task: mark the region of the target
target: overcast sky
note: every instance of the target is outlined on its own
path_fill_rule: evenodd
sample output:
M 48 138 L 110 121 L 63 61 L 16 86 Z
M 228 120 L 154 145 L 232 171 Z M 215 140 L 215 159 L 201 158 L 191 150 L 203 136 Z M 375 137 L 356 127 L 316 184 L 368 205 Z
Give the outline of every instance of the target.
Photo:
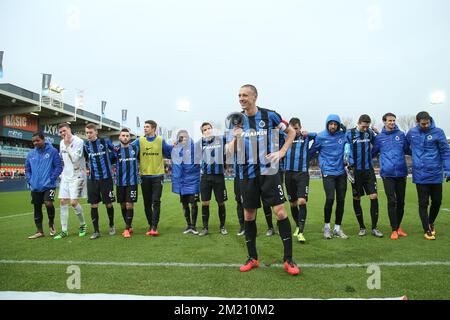
M 65 101 L 73 105 L 77 90 L 84 90 L 85 109 L 100 114 L 101 100 L 107 100 L 106 116 L 119 122 L 121 108 L 128 109 L 128 126 L 134 129 L 136 116 L 142 120 L 155 119 L 162 127 L 180 127 L 198 131 L 199 122 L 208 121 L 223 124 L 226 114 L 240 109 L 237 96 L 240 85 L 252 83 L 259 89 L 258 106 L 275 109 L 287 120 L 296 115 L 310 132 L 323 130 L 325 117 L 331 112 L 357 120 L 360 114 L 367 113 L 380 123 L 382 114 L 392 111 L 398 115 L 415 114 L 423 109 L 429 111 L 441 128 L 450 136 L 450 40 L 450 0 L 294 0 L 266 1 L 208 0 L 120 1 L 0 0 L 0 50 L 5 51 L 3 63 L 4 76 L 1 80 L 38 92 L 41 84 L 41 73 L 52 73 L 53 81 L 66 89 Z M 430 105 L 430 93 L 438 90 L 446 94 L 445 103 Z M 186 113 L 175 111 L 179 100 L 189 101 L 191 111 Z

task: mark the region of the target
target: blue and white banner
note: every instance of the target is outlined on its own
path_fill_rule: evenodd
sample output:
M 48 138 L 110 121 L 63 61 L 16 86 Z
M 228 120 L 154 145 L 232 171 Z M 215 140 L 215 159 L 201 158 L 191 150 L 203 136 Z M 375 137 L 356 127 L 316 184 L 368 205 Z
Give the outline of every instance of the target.
M 101 104 L 101 114 L 103 118 L 105 114 L 106 104 L 107 102 L 106 101 L 102 101 Z
M 122 109 L 122 121 L 124 124 L 127 120 L 127 109 Z
M 0 79 L 3 78 L 3 63 L 2 65 L 3 59 L 4 51 L 0 51 Z
M 42 79 L 42 93 L 41 91 L 42 96 L 48 96 L 49 94 L 51 79 L 52 74 L 43 74 Z

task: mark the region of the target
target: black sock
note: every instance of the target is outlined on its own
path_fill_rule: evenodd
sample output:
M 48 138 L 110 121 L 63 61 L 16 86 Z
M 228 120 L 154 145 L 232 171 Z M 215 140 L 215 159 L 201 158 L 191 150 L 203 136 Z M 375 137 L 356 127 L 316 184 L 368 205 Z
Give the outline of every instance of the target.
M 190 211 L 189 204 L 185 204 L 184 210 L 184 214 L 187 225 L 189 227 L 191 226 L 191 222 Z
M 46 207 L 47 212 L 49 221 L 49 226 L 53 226 L 54 225 L 55 213 L 55 209 L 53 205 L 52 206 Z
M 224 228 L 225 224 L 226 216 L 226 208 L 224 204 L 218 206 L 218 211 L 220 223 L 220 228 Z
M 244 210 L 241 202 L 237 202 L 237 213 L 239 224 L 241 229 L 244 229 Z
M 202 206 L 202 217 L 203 227 L 207 229 L 208 229 L 209 218 L 210 214 L 209 206 Z
M 277 222 L 279 230 L 279 233 L 283 243 L 284 251 L 284 256 L 283 261 L 288 261 L 292 260 L 292 245 L 291 230 L 291 226 L 290 222 L 288 218 L 281 220 Z
M 42 223 L 43 219 L 42 204 L 41 202 L 38 206 L 38 204 L 34 204 L 34 218 L 36 227 L 39 232 L 43 232 L 43 228 Z
M 307 215 L 307 209 L 306 204 L 299 206 L 299 232 L 302 233 L 303 233 L 306 221 Z
M 160 215 L 160 211 L 161 201 L 154 201 L 153 204 L 153 216 L 152 225 L 154 230 L 157 230 L 158 222 L 159 224 Z
M 371 199 L 371 204 L 370 208 L 372 223 L 372 229 L 377 229 L 378 215 L 379 206 L 378 199 Z
M 357 200 L 353 199 L 353 205 L 356 217 L 358 222 L 361 229 L 366 229 L 365 224 L 364 226 L 363 212 L 361 207 L 360 200 Z
M 99 232 L 99 221 L 98 208 L 91 208 L 91 217 L 95 232 Z
M 128 229 L 132 228 L 132 222 L 134 214 L 134 209 L 132 208 L 130 209 L 126 209 L 126 228 Z
M 109 208 L 107 206 L 107 212 L 109 220 L 109 225 L 110 227 L 114 226 L 114 208 L 113 206 Z
M 255 220 L 251 221 L 244 221 L 245 235 L 247 248 L 249 257 L 254 258 L 256 261 L 258 258 L 256 248 L 256 238 L 257 230 L 256 221 Z
M 291 207 L 290 207 L 293 219 L 297 227 L 299 227 L 299 207 L 296 205 L 292 206 L 291 204 Z
M 126 207 L 121 207 L 121 211 L 125 224 L 127 224 L 127 211 Z
M 196 227 L 196 223 L 198 214 L 198 207 L 196 203 L 194 206 L 193 204 L 191 209 L 192 215 L 192 226 L 195 227 Z
M 273 229 L 272 215 L 272 211 L 270 206 L 263 206 L 263 209 L 267 225 L 269 229 Z

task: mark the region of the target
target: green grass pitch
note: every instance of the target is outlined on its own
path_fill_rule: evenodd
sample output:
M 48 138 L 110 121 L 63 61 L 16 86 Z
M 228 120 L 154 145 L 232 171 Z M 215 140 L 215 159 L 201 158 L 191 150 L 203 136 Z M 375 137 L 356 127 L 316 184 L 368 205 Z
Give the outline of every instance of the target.
M 100 210 L 101 239 L 93 241 L 88 239 L 92 229 L 89 206 L 83 206 L 88 227 L 88 236 L 80 239 L 77 234 L 78 221 L 74 213 L 70 210 L 69 237 L 58 241 L 51 239 L 45 227 L 46 237 L 30 241 L 26 238 L 35 231 L 29 192 L 0 193 L 0 261 L 0 291 L 49 291 L 79 293 L 114 293 L 159 296 L 196 296 L 250 298 L 373 298 L 406 296 L 410 299 L 450 299 L 450 249 L 450 184 L 444 184 L 443 201 L 440 214 L 436 223 L 437 241 L 424 241 L 417 206 L 416 187 L 408 181 L 403 227 L 409 236 L 396 241 L 389 240 L 390 229 L 383 186 L 379 180 L 380 215 L 379 228 L 385 235 L 381 240 L 370 235 L 358 237 L 358 227 L 352 206 L 350 186 L 347 192 L 346 204 L 342 228 L 351 238 L 326 240 L 322 239 L 324 194 L 321 180 L 311 180 L 305 235 L 307 243 L 302 245 L 294 239 L 294 257 L 302 272 L 297 278 L 289 275 L 280 267 L 270 265 L 282 263 L 282 245 L 279 235 L 265 237 L 266 223 L 261 211 L 258 217 L 257 248 L 262 267 L 243 274 L 234 266 L 244 262 L 247 254 L 244 237 L 237 237 L 238 226 L 232 183 L 227 181 L 228 196 L 226 226 L 229 232 L 228 236 L 219 235 L 217 205 L 212 201 L 209 236 L 203 237 L 182 234 L 185 222 L 178 195 L 172 194 L 170 182 L 165 184 L 163 193 L 159 237 L 146 237 L 147 228 L 141 193 L 135 211 L 134 227 L 135 233 L 131 239 L 125 239 L 120 235 L 124 225 L 119 206 L 115 203 L 116 236 L 108 236 L 107 215 L 103 205 Z M 81 290 L 69 290 L 67 286 L 67 264 L 22 264 L 21 260 L 45 261 L 122 262 L 161 263 L 160 265 L 132 266 L 81 264 Z M 370 275 L 366 266 L 322 267 L 326 265 L 359 263 L 424 262 L 431 261 L 447 262 L 447 265 L 381 265 L 381 289 L 368 289 L 367 282 Z M 369 198 L 365 197 L 362 201 L 366 225 L 370 226 Z M 193 266 L 174 266 L 166 263 L 193 263 Z M 59 213 L 57 209 L 56 227 L 60 230 Z M 201 227 L 201 210 L 196 226 Z M 205 266 L 201 264 L 224 264 L 224 266 Z M 44 207 L 44 227 L 48 224 Z M 285 205 L 292 223 L 289 207 Z

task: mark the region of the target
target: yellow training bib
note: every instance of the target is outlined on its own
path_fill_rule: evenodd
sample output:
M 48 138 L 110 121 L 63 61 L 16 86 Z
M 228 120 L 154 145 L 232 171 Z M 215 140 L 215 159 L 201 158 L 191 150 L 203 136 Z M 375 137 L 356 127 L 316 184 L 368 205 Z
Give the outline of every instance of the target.
M 163 140 L 161 136 L 157 136 L 154 141 L 150 142 L 144 137 L 139 138 L 140 156 L 139 166 L 140 165 L 139 171 L 141 176 L 148 175 L 164 175 L 164 164 L 162 150 L 162 140 Z

